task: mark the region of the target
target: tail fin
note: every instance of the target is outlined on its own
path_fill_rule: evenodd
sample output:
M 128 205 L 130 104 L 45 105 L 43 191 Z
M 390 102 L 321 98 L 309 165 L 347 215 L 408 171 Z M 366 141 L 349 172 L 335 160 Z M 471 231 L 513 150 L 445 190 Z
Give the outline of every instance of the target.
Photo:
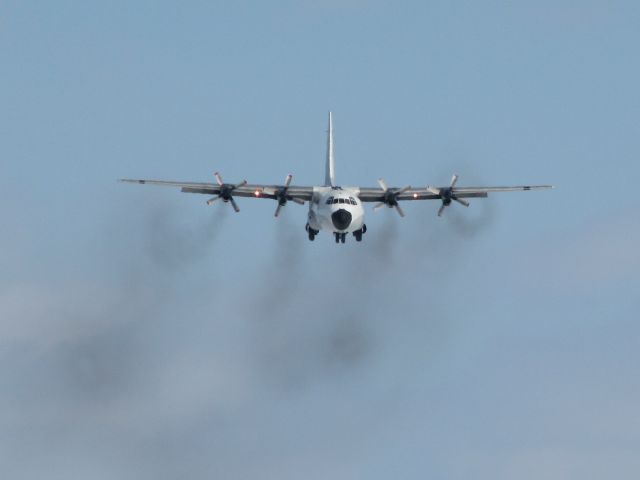
M 328 127 L 326 163 L 325 180 L 325 186 L 335 186 L 335 169 L 334 146 L 333 130 L 332 117 L 332 113 L 329 111 Z

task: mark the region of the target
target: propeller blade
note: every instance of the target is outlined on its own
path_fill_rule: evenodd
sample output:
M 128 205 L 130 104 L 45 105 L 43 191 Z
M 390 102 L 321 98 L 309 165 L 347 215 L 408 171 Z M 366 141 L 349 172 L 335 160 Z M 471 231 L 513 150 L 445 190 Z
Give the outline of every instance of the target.
M 469 202 L 466 201 L 456 197 L 452 197 L 453 200 L 457 202 L 466 207 L 468 207 L 470 206 Z
M 394 206 L 396 210 L 401 217 L 404 217 L 405 215 L 405 214 L 401 207 L 397 204 Z
M 243 180 L 243 181 L 237 184 L 233 187 L 235 189 L 243 186 L 247 184 L 247 180 Z
M 438 188 L 430 186 L 429 186 L 425 189 L 429 192 L 435 195 L 439 195 L 441 194 L 441 190 Z
M 206 203 L 207 205 L 211 205 L 215 202 L 219 200 L 220 198 L 218 195 L 207 200 Z
M 394 192 L 394 195 L 398 196 L 404 193 L 410 189 L 411 189 L 411 186 L 409 185 L 401 189 L 396 192 Z
M 383 190 L 384 191 L 386 192 L 388 189 L 388 187 L 386 183 L 383 178 L 380 178 L 376 181 L 378 181 L 378 183 Z
M 373 208 L 374 211 L 377 211 L 384 207 L 386 204 L 383 202 L 379 202 L 381 203 L 377 203 Z
M 293 197 L 291 197 L 288 199 L 300 205 L 304 205 L 305 203 L 305 201 L 299 198 Z
M 218 185 L 222 186 L 223 184 L 222 178 L 218 172 L 216 172 L 215 171 L 214 176 Z
M 450 188 L 453 188 L 457 182 L 458 178 L 458 175 L 454 174 L 451 181 Z
M 232 197 L 230 197 L 229 200 L 231 202 L 232 206 L 237 213 L 238 211 L 239 213 L 240 209 L 237 204 L 234 198 Z
M 292 180 L 293 176 L 290 174 L 286 177 L 284 185 L 285 188 L 289 187 L 290 184 Z
M 446 207 L 447 206 L 443 204 L 439 209 L 437 214 L 440 218 L 441 217 Z
M 277 217 L 278 217 L 282 207 L 282 205 L 278 203 L 277 208 L 276 208 L 274 216 Z

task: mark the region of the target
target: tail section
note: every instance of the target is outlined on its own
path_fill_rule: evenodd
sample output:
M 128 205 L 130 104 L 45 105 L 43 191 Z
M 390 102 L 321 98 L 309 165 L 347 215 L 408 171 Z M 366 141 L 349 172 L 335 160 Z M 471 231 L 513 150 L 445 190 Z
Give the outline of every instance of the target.
M 332 117 L 332 113 L 329 111 L 328 127 L 326 163 L 325 180 L 325 186 L 335 186 L 335 169 L 334 146 L 333 130 Z

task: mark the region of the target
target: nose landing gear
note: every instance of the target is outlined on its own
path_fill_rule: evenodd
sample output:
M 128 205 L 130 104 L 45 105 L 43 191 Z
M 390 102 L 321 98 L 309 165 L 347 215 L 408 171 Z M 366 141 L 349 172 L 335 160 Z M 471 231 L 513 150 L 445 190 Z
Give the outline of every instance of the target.
M 336 243 L 342 243 L 344 244 L 346 240 L 346 233 L 334 232 L 335 240 Z

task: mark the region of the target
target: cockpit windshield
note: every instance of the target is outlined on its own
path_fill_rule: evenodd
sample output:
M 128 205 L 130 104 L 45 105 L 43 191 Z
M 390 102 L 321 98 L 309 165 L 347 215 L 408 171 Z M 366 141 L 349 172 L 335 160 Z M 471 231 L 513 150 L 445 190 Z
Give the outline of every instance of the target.
M 325 204 L 329 205 L 332 204 L 344 204 L 357 205 L 357 202 L 354 197 L 344 198 L 340 198 L 332 196 L 329 196 L 326 201 Z

